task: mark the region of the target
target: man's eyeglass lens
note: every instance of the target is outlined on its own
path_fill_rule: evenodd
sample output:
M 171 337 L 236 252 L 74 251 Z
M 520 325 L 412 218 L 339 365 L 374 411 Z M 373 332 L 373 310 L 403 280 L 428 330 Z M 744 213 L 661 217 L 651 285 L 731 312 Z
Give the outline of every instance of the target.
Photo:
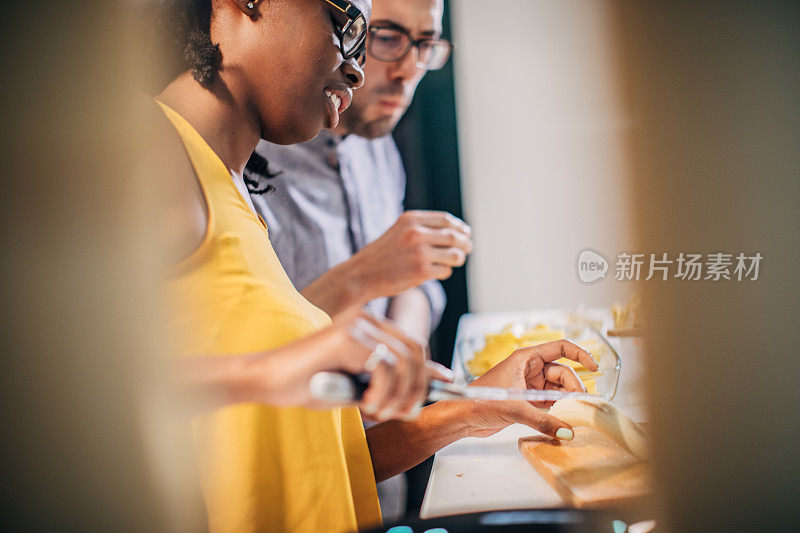
M 372 27 L 370 31 L 368 50 L 371 56 L 381 61 L 392 62 L 401 60 L 410 50 L 412 46 L 416 46 L 418 50 L 418 56 L 417 67 L 426 70 L 436 70 L 442 68 L 449 58 L 452 48 L 451 43 L 444 39 L 422 39 L 414 41 L 409 34 L 403 31 L 391 28 Z

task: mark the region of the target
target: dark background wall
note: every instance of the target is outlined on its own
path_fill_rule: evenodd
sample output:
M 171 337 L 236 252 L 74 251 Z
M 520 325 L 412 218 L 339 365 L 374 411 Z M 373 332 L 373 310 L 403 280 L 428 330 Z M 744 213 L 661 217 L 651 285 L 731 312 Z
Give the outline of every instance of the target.
M 420 84 L 412 105 L 393 133 L 403 158 L 408 178 L 406 194 L 406 209 L 427 209 L 447 211 L 460 218 L 464 218 L 462 209 L 453 69 L 452 59 L 441 70 L 429 72 Z M 453 276 L 443 282 L 448 302 L 440 325 L 431 338 L 432 355 L 435 360 L 450 367 L 456 330 L 459 317 L 468 310 L 468 300 L 465 268 L 454 269 Z M 451 39 L 449 2 L 445 1 L 445 9 L 443 21 L 444 36 Z

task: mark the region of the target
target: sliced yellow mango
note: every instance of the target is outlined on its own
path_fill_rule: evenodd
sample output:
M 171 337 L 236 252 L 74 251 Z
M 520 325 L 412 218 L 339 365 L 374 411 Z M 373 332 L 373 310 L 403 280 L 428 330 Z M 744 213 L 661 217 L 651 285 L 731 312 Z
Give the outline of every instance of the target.
M 485 347 L 475 353 L 473 358 L 466 363 L 467 368 L 472 375 L 480 376 L 506 358 L 518 348 L 536 345 L 565 338 L 565 330 L 552 329 L 545 324 L 540 324 L 528 329 L 518 337 L 513 334 L 513 324 L 508 324 L 498 332 L 485 335 Z M 590 371 L 580 363 L 566 358 L 561 358 L 555 361 L 568 366 L 574 369 L 590 393 L 596 394 L 596 380 L 600 373 Z M 589 339 L 581 343 L 582 347 L 587 350 L 599 361 L 605 348 L 600 342 L 594 339 Z

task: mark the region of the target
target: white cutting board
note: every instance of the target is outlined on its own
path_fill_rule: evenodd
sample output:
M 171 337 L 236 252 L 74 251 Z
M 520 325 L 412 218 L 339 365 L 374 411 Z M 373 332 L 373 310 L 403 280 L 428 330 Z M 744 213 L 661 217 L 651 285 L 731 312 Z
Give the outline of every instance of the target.
M 539 507 L 557 507 L 563 504 L 561 496 L 527 462 L 519 452 L 518 441 L 520 437 L 539 434 L 527 426 L 515 424 L 488 438 L 467 438 L 452 444 L 437 453 L 420 513 L 421 519 L 463 513 L 502 509 L 517 509 Z

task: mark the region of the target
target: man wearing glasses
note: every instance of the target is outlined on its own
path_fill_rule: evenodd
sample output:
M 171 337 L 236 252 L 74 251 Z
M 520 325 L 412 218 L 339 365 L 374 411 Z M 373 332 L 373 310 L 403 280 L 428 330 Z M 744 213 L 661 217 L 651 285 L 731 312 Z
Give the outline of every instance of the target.
M 440 69 L 448 60 L 452 46 L 441 37 L 442 3 L 436 0 L 375 0 L 373 8 L 373 23 L 369 30 L 364 86 L 355 92 L 354 100 L 335 131 L 324 131 L 318 138 L 300 145 L 280 146 L 261 141 L 245 172 L 255 206 L 268 223 L 274 248 L 291 279 L 309 300 L 334 315 L 351 306 L 367 304 L 374 312 L 394 319 L 411 332 L 427 338 L 445 306 L 440 285 L 424 281 L 448 278 L 453 267 L 460 266 L 470 249 L 469 230 L 464 223 L 442 212 L 410 212 L 400 218 L 406 178 L 395 144 L 389 136 L 411 102 L 418 83 L 428 70 Z
M 390 135 L 412 101 L 417 86 L 427 71 L 442 68 L 448 59 L 453 46 L 441 37 L 443 8 L 442 0 L 373 0 L 372 21 L 367 38 L 364 86 L 355 91 L 353 102 L 334 131 L 323 131 L 316 139 L 300 145 L 278 146 L 261 140 L 244 173 L 255 208 L 267 222 L 273 247 L 293 283 L 310 301 L 333 316 L 352 306 L 366 306 L 377 314 L 392 319 L 409 332 L 426 339 L 438 323 L 445 304 L 444 292 L 436 279 L 447 279 L 454 267 L 461 266 L 471 249 L 470 230 L 462 221 L 446 213 L 430 211 L 402 212 L 406 177 L 397 149 Z M 378 486 L 384 518 L 390 520 L 404 514 L 404 479 L 393 478 Z

